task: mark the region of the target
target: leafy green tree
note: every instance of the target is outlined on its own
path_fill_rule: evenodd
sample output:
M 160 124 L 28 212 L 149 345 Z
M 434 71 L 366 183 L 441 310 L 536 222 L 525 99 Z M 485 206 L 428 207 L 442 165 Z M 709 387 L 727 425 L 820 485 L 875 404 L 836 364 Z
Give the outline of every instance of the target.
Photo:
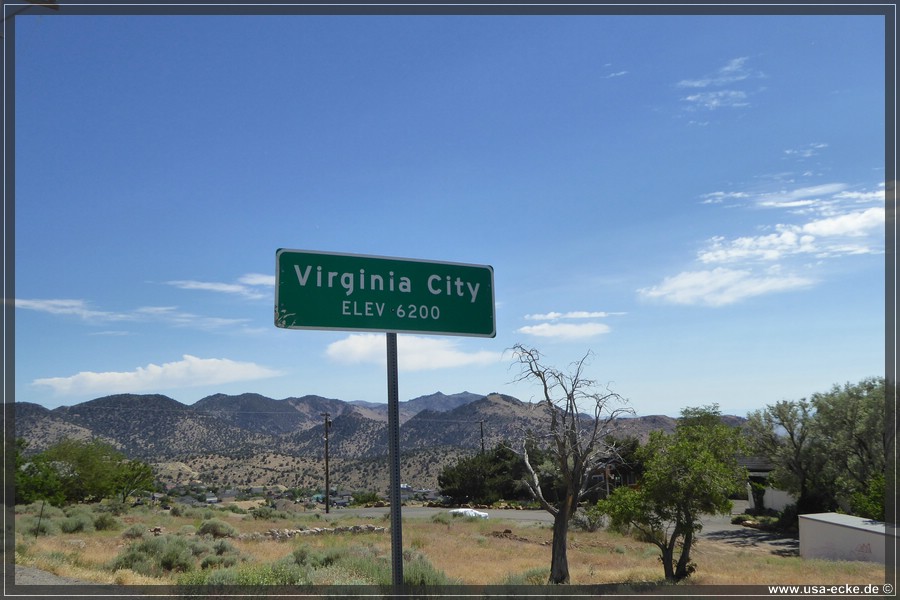
M 98 440 L 87 442 L 71 439 L 64 439 L 46 450 L 43 455 L 56 468 L 66 494 L 67 500 L 73 502 L 96 501 L 113 495 L 115 490 L 114 474 L 116 466 L 124 456 L 110 445 Z
M 115 473 L 113 479 L 113 486 L 116 493 L 123 503 L 127 501 L 128 497 L 138 492 L 151 490 L 154 486 L 155 480 L 154 474 L 150 465 L 140 461 L 134 460 L 122 460 L 115 468 Z
M 514 499 L 522 497 L 524 491 L 522 483 L 525 472 L 524 459 L 504 444 L 498 444 L 492 450 L 469 457 L 461 458 L 456 464 L 445 467 L 439 475 L 438 480 L 441 493 L 459 504 L 470 502 L 482 504 L 490 504 L 501 499 Z
M 829 392 L 812 394 L 810 402 L 815 409 L 813 432 L 827 460 L 824 466 L 825 473 L 831 483 L 837 507 L 843 510 L 853 510 L 852 498 L 861 494 L 866 495 L 872 486 L 883 488 L 887 449 L 893 444 L 893 431 L 885 425 L 885 380 L 881 378 L 868 378 L 856 384 L 835 385 Z M 878 507 L 869 507 L 867 517 L 874 511 L 883 513 L 884 503 L 882 493 L 880 512 Z
M 352 494 L 352 498 L 353 504 L 358 505 L 363 505 L 369 503 L 374 503 L 379 501 L 380 499 L 377 493 L 373 491 L 367 491 L 365 492 L 356 492 Z
M 74 502 L 96 501 L 106 498 L 116 497 L 124 501 L 134 492 L 152 488 L 154 481 L 153 473 L 150 466 L 140 461 L 127 459 L 122 453 L 109 444 L 99 440 L 83 441 L 71 439 L 64 439 L 46 450 L 40 455 L 40 459 L 53 468 L 60 482 L 67 501 Z
M 886 479 L 882 473 L 872 476 L 864 490 L 857 491 L 852 493 L 850 499 L 850 504 L 853 514 L 865 518 L 884 521 L 885 517 Z
M 16 439 L 15 444 L 15 472 L 14 476 L 15 498 L 15 504 L 28 504 L 40 500 L 46 501 L 55 506 L 62 506 L 65 501 L 65 495 L 62 483 L 54 467 L 41 455 L 26 457 L 24 453 L 27 447 L 27 442 L 23 439 Z
M 886 427 L 884 409 L 885 379 L 871 377 L 856 384 L 835 385 L 829 392 L 813 394 L 809 400 L 783 401 L 749 414 L 746 429 L 753 451 L 769 459 L 776 466 L 769 478 L 773 484 L 796 495 L 798 514 L 837 510 L 854 511 L 853 499 L 862 497 L 884 477 L 887 449 L 893 446 L 893 431 Z M 872 513 L 871 505 L 866 512 Z
M 645 470 L 638 489 L 619 487 L 607 498 L 597 503 L 599 511 L 610 518 L 610 525 L 621 530 L 633 529 L 658 547 L 666 579 L 676 581 L 688 577 L 695 567 L 690 557 L 695 536 L 702 528 L 700 517 L 704 514 L 728 514 L 733 506 L 729 496 L 741 489 L 746 479 L 746 470 L 738 466 L 737 457 L 743 446 L 740 431 L 721 422 L 717 404 L 708 407 L 684 409 L 674 434 L 668 435 L 660 431 L 652 432 L 648 443 L 639 450 Z
M 606 461 L 613 452 L 607 445 L 606 435 L 612 421 L 622 413 L 634 411 L 616 404 L 624 404 L 624 398 L 607 389 L 600 391 L 597 382 L 586 377 L 584 372 L 590 353 L 572 365 L 568 373 L 544 364 L 540 351 L 517 344 L 513 349 L 513 357 L 520 367 L 519 381 L 536 382 L 543 393 L 538 405 L 546 413 L 547 431 L 534 445 L 546 448 L 552 469 L 561 485 L 561 495 L 555 500 L 550 497 L 541 476 L 542 467 L 533 463 L 528 441 L 524 445 L 523 455 L 528 476 L 525 481 L 534 498 L 554 518 L 549 583 L 562 584 L 569 582 L 567 547 L 568 527 L 579 503 L 591 493 L 597 482 L 596 476 L 605 468 Z
M 797 509 L 801 513 L 829 510 L 830 499 L 834 496 L 824 476 L 824 465 L 826 458 L 817 438 L 813 432 L 813 407 L 804 399 L 797 401 L 781 401 L 764 409 L 751 412 L 746 423 L 746 430 L 755 452 L 767 457 L 775 466 L 769 477 L 771 484 L 797 495 Z

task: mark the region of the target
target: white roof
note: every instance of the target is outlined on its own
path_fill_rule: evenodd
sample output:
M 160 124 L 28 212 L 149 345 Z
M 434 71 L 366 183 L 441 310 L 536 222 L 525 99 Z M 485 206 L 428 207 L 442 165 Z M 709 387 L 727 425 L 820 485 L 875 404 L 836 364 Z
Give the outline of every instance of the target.
M 808 519 L 813 521 L 824 522 L 836 525 L 883 534 L 885 533 L 885 523 L 860 517 L 838 513 L 831 512 L 827 513 L 817 513 L 813 514 L 799 515 L 800 519 Z

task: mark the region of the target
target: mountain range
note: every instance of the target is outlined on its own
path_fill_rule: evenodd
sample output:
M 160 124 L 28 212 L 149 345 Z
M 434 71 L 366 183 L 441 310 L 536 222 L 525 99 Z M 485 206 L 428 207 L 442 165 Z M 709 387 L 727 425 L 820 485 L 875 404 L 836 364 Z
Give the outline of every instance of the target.
M 347 401 L 312 395 L 277 400 L 253 393 L 236 395 L 214 394 L 188 406 L 161 394 L 118 394 L 51 410 L 34 403 L 15 402 L 15 436 L 26 440 L 30 452 L 41 451 L 63 438 L 88 439 L 96 438 L 112 444 L 127 456 L 153 463 L 159 472 L 170 472 L 173 480 L 197 478 L 223 485 L 272 485 L 274 481 L 290 487 L 316 485 L 324 456 L 325 414 L 329 417 L 329 453 L 336 479 L 348 488 L 379 489 L 387 481 L 388 426 L 387 404 Z M 542 432 L 547 426 L 540 406 L 523 402 L 513 397 L 495 393 L 486 395 L 464 392 L 447 395 L 439 392 L 400 403 L 400 443 L 405 477 L 421 487 L 434 488 L 440 469 L 467 454 L 505 442 L 518 447 L 527 431 Z M 676 420 L 666 415 L 616 419 L 612 432 L 619 437 L 632 436 L 645 441 L 652 430 L 674 431 Z M 740 417 L 724 417 L 727 422 L 740 423 Z

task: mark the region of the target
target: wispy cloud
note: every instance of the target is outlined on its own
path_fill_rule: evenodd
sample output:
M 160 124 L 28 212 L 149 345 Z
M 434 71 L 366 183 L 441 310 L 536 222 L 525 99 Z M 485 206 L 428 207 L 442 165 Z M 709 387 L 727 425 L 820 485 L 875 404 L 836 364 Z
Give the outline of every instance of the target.
M 193 280 L 172 280 L 164 283 L 180 289 L 189 290 L 196 290 L 239 295 L 251 299 L 263 299 L 271 296 L 270 290 L 260 291 L 259 287 L 275 287 L 275 276 L 251 273 L 240 277 L 236 283 L 213 282 Z
M 602 318 L 617 315 L 621 315 L 626 314 L 622 312 L 588 311 L 571 311 L 566 313 L 558 312 L 541 313 L 525 315 L 525 320 L 538 320 L 542 321 L 564 319 L 579 319 Z
M 722 86 L 742 81 L 754 76 L 760 76 L 758 72 L 751 70 L 748 66 L 749 57 L 738 57 L 731 60 L 710 75 L 696 79 L 686 79 L 678 82 L 678 87 L 687 88 L 704 88 Z
M 709 110 L 714 110 L 720 108 L 732 108 L 745 107 L 750 105 L 747 93 L 739 90 L 722 90 L 716 91 L 697 93 L 686 96 L 682 98 L 693 106 L 703 108 Z
M 831 216 L 811 219 L 801 224 L 775 224 L 773 233 L 754 236 L 745 236 L 730 240 L 717 236 L 708 241 L 708 247 L 698 252 L 698 259 L 705 264 L 743 261 L 748 260 L 778 261 L 792 255 L 805 254 L 822 258 L 853 254 L 874 254 L 883 252 L 883 239 L 882 234 L 885 223 L 885 210 L 883 206 L 864 208 L 839 209 L 834 202 L 828 201 L 821 203 L 819 212 L 836 213 Z M 818 201 L 781 199 L 775 204 L 770 200 L 761 201 L 759 205 L 764 207 L 795 208 L 802 206 L 809 208 L 819 205 Z
M 823 143 L 812 143 L 799 148 L 793 148 L 784 150 L 784 154 L 789 157 L 798 158 L 809 158 L 818 155 L 820 150 L 827 148 L 829 144 Z
M 810 268 L 808 257 L 816 258 L 816 268 L 820 268 L 822 260 L 857 255 L 883 253 L 885 214 L 883 184 L 880 191 L 852 190 L 844 183 L 826 183 L 820 185 L 799 187 L 771 192 L 715 192 L 702 197 L 703 204 L 721 204 L 728 200 L 740 200 L 740 208 L 782 211 L 786 219 L 779 223 L 761 228 L 764 233 L 734 237 L 713 236 L 695 256 L 701 268 L 687 270 L 666 278 L 659 284 L 639 289 L 637 294 L 643 298 L 688 305 L 723 306 L 761 295 L 808 288 L 818 282 L 822 277 L 804 274 Z M 807 263 L 801 263 L 797 258 L 803 258 Z
M 281 372 L 250 362 L 243 362 L 222 358 L 200 358 L 185 354 L 180 361 L 169 362 L 159 365 L 153 364 L 122 372 L 103 372 L 83 371 L 71 376 L 34 379 L 32 385 L 49 387 L 59 395 L 103 394 L 143 392 L 186 387 L 193 387 L 255 380 L 279 376 Z
M 715 110 L 721 108 L 737 108 L 750 106 L 750 92 L 739 87 L 749 80 L 763 78 L 762 73 L 750 68 L 748 64 L 749 57 L 740 57 L 732 59 L 713 73 L 699 78 L 691 79 L 683 79 L 675 85 L 680 89 L 697 90 L 684 96 L 682 100 L 688 103 L 688 108 L 693 109 Z
M 534 336 L 546 338 L 552 338 L 560 340 L 568 340 L 585 339 L 595 337 L 609 333 L 611 329 L 608 325 L 601 323 L 589 322 L 587 323 L 542 323 L 538 325 L 521 327 L 517 331 L 524 334 Z
M 457 340 L 407 335 L 398 337 L 398 369 L 402 371 L 423 371 L 472 366 L 482 366 L 503 361 L 502 353 L 487 351 L 466 352 L 460 349 Z M 332 360 L 344 364 L 386 364 L 385 336 L 377 334 L 352 334 L 345 338 L 329 344 L 326 350 L 326 356 Z
M 91 307 L 88 302 L 78 299 L 26 299 L 16 298 L 15 303 L 15 308 L 65 316 L 73 316 L 86 321 L 101 321 L 105 322 L 118 321 L 135 321 L 135 315 L 128 313 L 98 310 Z
M 140 307 L 129 312 L 96 310 L 87 301 L 78 299 L 15 299 L 15 308 L 45 313 L 53 315 L 74 317 L 92 324 L 120 322 L 143 323 L 151 322 L 162 323 L 173 326 L 188 327 L 200 329 L 213 329 L 238 326 L 251 321 L 247 319 L 212 317 L 183 311 L 174 306 L 160 306 Z M 119 336 L 125 332 L 117 332 Z
M 517 332 L 527 335 L 545 338 L 555 339 L 561 341 L 588 339 L 609 333 L 611 329 L 609 325 L 593 320 L 611 316 L 627 314 L 622 312 L 592 311 L 574 311 L 564 312 L 550 311 L 552 312 L 525 315 L 525 319 L 531 321 L 548 321 L 537 325 L 530 325 L 519 328 Z M 570 323 L 559 323 L 560 320 L 569 321 L 573 320 L 586 322 Z
M 711 270 L 691 271 L 683 272 L 671 277 L 667 277 L 658 285 L 638 290 L 639 295 L 646 299 L 657 300 L 686 305 L 701 305 L 717 307 L 732 304 L 751 297 L 809 287 L 815 282 L 811 279 L 795 275 L 763 274 L 755 274 L 749 270 L 736 270 L 719 267 Z
M 750 195 L 745 192 L 724 192 L 719 191 L 708 193 L 702 196 L 701 201 L 702 204 L 721 204 L 727 201 L 734 200 L 742 200 L 748 198 Z

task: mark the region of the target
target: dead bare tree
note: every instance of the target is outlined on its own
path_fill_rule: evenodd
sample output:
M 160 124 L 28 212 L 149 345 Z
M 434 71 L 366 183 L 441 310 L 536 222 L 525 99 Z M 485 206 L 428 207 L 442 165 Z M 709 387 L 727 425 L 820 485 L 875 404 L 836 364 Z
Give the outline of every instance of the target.
M 538 472 L 529 460 L 527 444 L 523 444 L 524 457 L 529 477 L 526 482 L 532 495 L 540 505 L 554 517 L 551 563 L 549 583 L 564 584 L 569 582 L 567 547 L 568 525 L 579 503 L 598 483 L 595 479 L 615 451 L 606 441 L 613 420 L 624 414 L 634 414 L 633 410 L 624 406 L 626 400 L 606 387 L 601 392 L 596 381 L 585 377 L 584 371 L 591 352 L 572 364 L 568 373 L 544 364 L 538 350 L 517 343 L 512 349 L 515 361 L 520 367 L 520 373 L 515 381 L 536 382 L 541 386 L 542 398 L 536 403 L 546 412 L 549 428 L 543 437 L 565 492 L 559 500 L 550 503 L 541 487 Z

